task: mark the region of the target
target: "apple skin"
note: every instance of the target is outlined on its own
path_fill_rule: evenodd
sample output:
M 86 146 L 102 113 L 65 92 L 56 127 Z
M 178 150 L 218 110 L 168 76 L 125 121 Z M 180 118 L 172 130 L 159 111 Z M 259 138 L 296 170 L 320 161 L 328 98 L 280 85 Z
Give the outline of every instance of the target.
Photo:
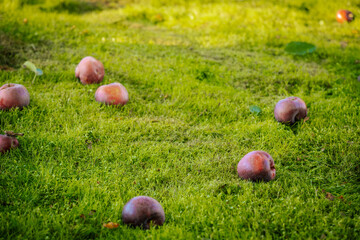
M 280 100 L 276 105 L 274 109 L 274 113 L 275 119 L 279 122 L 284 123 L 288 123 L 292 124 L 296 121 L 305 118 L 307 115 L 307 108 L 305 102 L 301 99 L 297 97 L 288 97 L 288 98 Z
M 83 85 L 90 84 L 98 83 L 102 82 L 105 73 L 104 71 L 104 67 L 102 63 L 96 59 L 90 56 L 86 56 L 88 57 L 83 58 L 77 66 L 75 70 L 75 77 L 79 79 Z
M 263 151 L 252 151 L 245 155 L 239 162 L 237 166 L 237 171 L 240 178 L 253 181 L 265 181 L 265 182 L 273 180 L 275 178 L 276 172 L 273 158 L 267 153 Z
M 165 214 L 163 209 L 159 202 L 152 198 L 147 196 L 139 196 L 133 198 L 128 202 L 126 204 L 123 209 L 122 214 L 122 220 L 124 223 L 133 227 L 137 227 L 138 226 L 144 229 L 150 229 L 150 222 L 155 225 L 162 226 L 165 220 Z
M 10 110 L 8 109 L 19 107 L 20 109 L 24 107 L 29 105 L 30 101 L 30 97 L 29 93 L 25 87 L 23 85 L 11 83 L 7 83 L 0 87 L 0 109 L 3 110 Z
M 122 84 L 118 83 L 110 83 L 112 84 L 104 85 L 100 86 L 95 93 L 95 97 L 96 101 L 109 105 L 119 105 L 123 106 L 124 105 L 129 101 L 129 97 L 128 93 L 126 89 Z
M 344 21 L 348 22 L 352 22 L 355 18 L 354 14 L 350 11 L 348 10 L 339 10 L 336 15 L 336 18 L 338 22 L 343 23 Z
M 19 143 L 17 139 L 14 137 L 9 136 L 5 135 L 0 135 L 0 153 L 5 153 L 5 152 L 15 148 L 18 147 Z

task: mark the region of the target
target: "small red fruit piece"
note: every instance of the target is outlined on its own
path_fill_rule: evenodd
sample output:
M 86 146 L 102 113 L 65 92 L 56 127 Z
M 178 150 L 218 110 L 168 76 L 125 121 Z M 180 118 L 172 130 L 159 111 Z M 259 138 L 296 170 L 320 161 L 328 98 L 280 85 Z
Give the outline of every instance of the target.
M 252 151 L 244 156 L 239 162 L 237 166 L 237 171 L 240 178 L 249 180 L 254 181 L 269 181 L 275 179 L 276 172 L 273 158 L 267 153 L 263 151 Z
M 150 197 L 144 196 L 139 196 L 131 199 L 124 207 L 122 213 L 122 221 L 127 224 L 133 227 L 137 227 L 138 226 L 144 229 L 149 229 L 151 224 L 162 226 L 165 220 L 165 214 L 163 209 L 159 202 L 154 199 Z
M 111 83 L 111 84 L 100 86 L 95 93 L 95 97 L 96 101 L 109 105 L 119 105 L 123 106 L 124 105 L 128 102 L 129 98 L 129 97 L 128 93 L 126 89 L 122 84 L 118 83 Z
M 103 79 L 104 75 L 104 67 L 102 63 L 96 59 L 90 56 L 86 56 L 88 57 L 83 58 L 77 66 L 75 70 L 75 77 L 79 79 L 80 79 L 81 83 L 85 85 L 86 84 L 100 83 Z
M 338 22 L 343 23 L 344 21 L 351 22 L 353 21 L 355 17 L 353 13 L 351 11 L 345 10 L 339 10 L 336 15 L 336 18 Z
M 305 118 L 307 115 L 307 108 L 305 102 L 301 99 L 297 97 L 288 97 L 288 98 L 280 100 L 276 105 L 274 109 L 274 113 L 276 120 L 282 123 L 291 123 L 289 124 L 295 123 L 295 121 Z
M 29 105 L 30 101 L 30 97 L 29 93 L 23 85 L 10 83 L 8 84 L 4 84 L 4 85 L 0 87 L 0 109 L 2 110 L 6 110 L 17 107 L 22 108 Z
M 14 137 L 9 136 L 5 135 L 0 135 L 0 153 L 5 153 L 5 152 L 15 148 L 18 147 L 19 143 L 17 139 Z

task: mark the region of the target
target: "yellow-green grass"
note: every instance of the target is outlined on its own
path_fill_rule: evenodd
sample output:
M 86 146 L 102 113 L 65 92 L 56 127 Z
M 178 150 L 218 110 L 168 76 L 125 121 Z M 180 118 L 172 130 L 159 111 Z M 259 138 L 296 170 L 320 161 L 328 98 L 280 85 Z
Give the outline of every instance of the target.
M 11 82 L 25 85 L 31 94 L 31 103 L 24 110 L 0 111 L 0 129 L 24 133 L 19 148 L 0 156 L 0 239 L 325 239 L 356 239 L 360 237 L 360 82 L 356 81 L 360 73 L 360 20 L 343 24 L 336 22 L 336 10 L 348 9 L 360 16 L 359 1 L 221 1 L 165 1 L 159 0 L 139 1 L 1 0 L 0 5 L 0 85 Z M 125 107 L 104 106 L 94 101 L 94 93 L 101 84 L 83 86 L 74 76 L 75 67 L 82 58 L 89 55 L 99 58 L 105 66 L 104 84 L 120 81 L 127 89 L 131 99 Z M 157 199 L 165 209 L 166 219 L 164 226 L 146 231 L 130 228 L 121 223 L 121 212 L 126 202 L 137 195 L 146 195 Z M 245 154 L 254 150 L 265 150 L 274 158 L 277 171 L 276 180 L 266 183 L 254 183 L 242 180 L 237 176 L 236 165 Z M 277 101 L 289 96 L 300 96 L 308 105 L 308 120 L 291 126 L 282 125 L 274 120 L 273 109 Z M 283 50 L 290 41 L 305 41 L 318 46 L 314 53 L 303 56 L 291 56 Z M 27 59 L 43 70 L 44 75 L 35 78 L 31 72 L 20 67 Z M 108 230 L 101 225 L 109 221 L 120 223 L 119 229 Z M 253 104 L 263 109 L 260 115 L 252 114 L 249 108 Z

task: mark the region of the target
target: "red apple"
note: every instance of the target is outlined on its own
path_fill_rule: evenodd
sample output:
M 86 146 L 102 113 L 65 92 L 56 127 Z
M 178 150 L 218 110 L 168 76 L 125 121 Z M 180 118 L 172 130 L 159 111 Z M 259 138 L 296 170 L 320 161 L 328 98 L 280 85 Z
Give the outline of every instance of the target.
M 276 172 L 273 158 L 267 153 L 263 151 L 252 151 L 244 156 L 239 162 L 237 166 L 237 171 L 240 178 L 255 181 L 269 181 L 275 179 Z
M 128 93 L 126 89 L 122 84 L 118 83 L 111 83 L 111 84 L 100 86 L 95 93 L 95 97 L 96 101 L 110 105 L 119 105 L 123 106 L 124 105 L 128 102 L 129 98 Z
M 100 83 L 103 79 L 104 75 L 104 67 L 102 63 L 94 58 L 90 56 L 86 56 L 88 57 L 83 58 L 77 66 L 75 70 L 75 77 L 79 79 L 80 79 L 81 83 L 85 85 L 86 84 Z
M 343 23 L 345 21 L 349 22 L 353 21 L 355 17 L 353 13 L 351 11 L 345 10 L 339 10 L 336 15 L 336 18 L 338 22 Z
M 165 220 L 165 214 L 163 209 L 159 202 L 154 199 L 150 197 L 144 196 L 139 196 L 131 199 L 124 207 L 122 213 L 122 221 L 126 224 L 135 227 L 139 226 L 145 229 L 150 229 L 150 221 L 152 224 L 162 226 Z
M 291 123 L 291 124 L 298 120 L 305 118 L 307 115 L 307 108 L 305 102 L 301 99 L 297 97 L 289 97 L 287 98 L 279 101 L 276 105 L 274 109 L 274 114 L 277 121 L 284 123 Z
M 0 153 L 4 153 L 9 150 L 18 147 L 19 143 L 17 139 L 15 137 L 11 136 L 4 135 L 0 135 Z
M 9 84 L 5 84 L 1 87 L 0 88 L 0 109 L 2 110 L 6 110 L 17 107 L 22 108 L 28 105 L 30 101 L 30 97 L 29 93 L 23 85 L 10 83 Z

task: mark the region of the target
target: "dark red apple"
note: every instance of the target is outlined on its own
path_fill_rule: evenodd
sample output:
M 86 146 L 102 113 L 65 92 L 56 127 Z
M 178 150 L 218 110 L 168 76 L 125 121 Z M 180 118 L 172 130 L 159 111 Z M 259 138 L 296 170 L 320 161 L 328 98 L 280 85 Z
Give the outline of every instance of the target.
M 338 22 L 343 23 L 344 21 L 348 22 L 352 22 L 353 21 L 355 17 L 353 13 L 351 11 L 345 10 L 339 10 L 336 15 L 336 18 Z
M 305 118 L 307 115 L 307 108 L 305 102 L 301 99 L 297 97 L 288 97 L 288 98 L 280 100 L 276 105 L 274 109 L 274 114 L 277 121 L 284 123 L 291 123 L 291 124 L 298 120 Z
M 96 101 L 110 105 L 119 105 L 123 106 L 124 105 L 128 102 L 129 98 L 129 97 L 128 93 L 126 89 L 122 84 L 118 83 L 111 83 L 111 84 L 100 86 L 95 93 L 95 97 Z
M 150 223 L 161 226 L 165 220 L 165 214 L 163 209 L 159 202 L 154 199 L 150 197 L 144 196 L 139 196 L 131 199 L 124 207 L 122 213 L 122 220 L 124 223 L 134 227 L 140 226 L 144 229 L 150 229 Z
M 5 153 L 5 152 L 15 148 L 18 147 L 19 143 L 17 139 L 15 137 L 11 136 L 4 135 L 0 135 L 0 153 Z
M 275 179 L 276 172 L 273 158 L 267 153 L 263 151 L 252 151 L 244 156 L 239 162 L 237 166 L 237 170 L 239 177 L 245 179 L 255 181 L 269 181 Z
M 86 56 L 88 57 L 83 58 L 77 66 L 75 70 L 75 77 L 79 79 L 80 79 L 81 83 L 85 85 L 86 84 L 100 83 L 103 79 L 104 75 L 104 67 L 102 63 L 96 59 L 90 56 Z
M 30 97 L 29 93 L 26 88 L 22 85 L 18 84 L 8 83 L 9 84 L 4 84 L 0 89 L 0 109 L 2 110 L 6 110 L 17 107 L 22 108 L 30 104 Z

